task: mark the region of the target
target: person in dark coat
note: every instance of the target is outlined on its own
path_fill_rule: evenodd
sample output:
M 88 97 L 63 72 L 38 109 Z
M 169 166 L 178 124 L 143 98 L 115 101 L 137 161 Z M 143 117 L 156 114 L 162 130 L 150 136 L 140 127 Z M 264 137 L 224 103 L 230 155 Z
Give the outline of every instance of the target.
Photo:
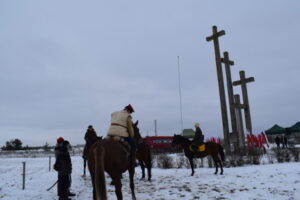
M 280 138 L 280 144 L 282 144 L 282 148 L 284 148 L 284 140 L 282 135 Z
M 288 148 L 287 144 L 288 142 L 288 140 L 286 136 L 284 136 L 283 141 L 285 148 Z
M 70 155 L 68 151 L 70 147 L 70 143 L 66 140 L 65 140 L 61 137 L 57 139 L 57 144 L 55 148 L 55 154 L 56 160 L 54 165 L 54 169 L 58 172 L 58 181 L 57 190 L 59 198 L 59 200 L 72 200 L 68 197 L 71 196 L 75 196 L 75 194 L 70 192 L 71 181 L 72 165 Z
M 87 160 L 88 150 L 91 145 L 97 140 L 97 134 L 94 129 L 92 125 L 89 125 L 84 137 L 84 138 L 86 142 L 83 152 L 83 159 Z
M 191 144 L 193 150 L 196 151 L 197 151 L 199 145 L 200 146 L 202 143 L 203 145 L 204 135 L 202 134 L 202 130 L 200 129 L 200 125 L 199 123 L 195 123 L 195 134 L 193 140 Z
M 277 146 L 277 148 L 280 148 L 280 139 L 277 135 L 275 138 L 275 142 Z

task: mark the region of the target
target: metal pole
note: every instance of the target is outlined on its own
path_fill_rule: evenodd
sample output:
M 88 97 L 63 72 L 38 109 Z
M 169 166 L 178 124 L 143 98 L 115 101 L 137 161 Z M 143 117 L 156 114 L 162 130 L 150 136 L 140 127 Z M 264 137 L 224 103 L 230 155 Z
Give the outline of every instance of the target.
M 179 88 L 179 95 L 180 109 L 181 124 L 181 129 L 180 133 L 182 133 L 183 129 L 183 124 L 182 111 L 182 107 L 181 92 L 181 87 L 180 72 L 180 67 L 179 56 L 177 56 L 178 62 L 178 74 Z
M 25 175 L 26 169 L 26 162 L 22 162 L 23 164 L 23 170 L 22 179 L 23 177 L 22 184 L 22 190 L 26 189 L 25 188 L 25 179 L 26 173 Z
M 154 126 L 155 130 L 155 136 L 157 136 L 157 120 L 154 120 L 154 124 L 155 128 Z

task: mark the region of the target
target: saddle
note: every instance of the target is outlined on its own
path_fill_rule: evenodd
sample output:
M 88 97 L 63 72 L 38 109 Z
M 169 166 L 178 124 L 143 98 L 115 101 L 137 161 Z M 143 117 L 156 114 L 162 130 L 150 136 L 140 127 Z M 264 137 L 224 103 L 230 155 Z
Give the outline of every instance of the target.
M 205 151 L 206 145 L 205 144 L 201 144 L 201 145 L 197 147 L 197 151 L 196 152 L 201 152 Z M 189 145 L 189 147 L 190 151 L 194 152 L 196 151 L 192 148 L 192 145 Z
M 130 152 L 131 151 L 131 147 L 129 143 L 128 142 L 124 140 L 125 139 L 119 136 L 106 136 L 105 139 L 107 140 L 111 140 L 119 142 L 120 144 L 124 146 L 126 150 Z

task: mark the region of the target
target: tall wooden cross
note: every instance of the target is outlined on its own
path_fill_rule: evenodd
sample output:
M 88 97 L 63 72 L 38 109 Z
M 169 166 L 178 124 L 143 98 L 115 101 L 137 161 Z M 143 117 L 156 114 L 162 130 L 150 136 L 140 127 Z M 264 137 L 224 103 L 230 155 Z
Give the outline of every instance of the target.
M 233 86 L 241 85 L 242 94 L 243 98 L 244 112 L 245 116 L 246 128 L 250 133 L 251 135 L 252 133 L 252 125 L 251 120 L 250 109 L 248 97 L 247 86 L 246 84 L 250 82 L 255 82 L 254 77 L 245 78 L 245 71 L 241 71 L 239 72 L 240 76 L 240 80 L 236 81 L 233 82 Z
M 230 153 L 230 143 L 229 136 L 228 119 L 227 112 L 225 95 L 224 84 L 223 76 L 221 59 L 220 55 L 219 40 L 218 38 L 226 34 L 225 33 L 224 29 L 218 32 L 217 27 L 218 26 L 213 26 L 212 29 L 212 35 L 206 38 L 206 41 L 209 41 L 213 40 L 214 44 L 215 56 L 217 73 L 219 89 L 220 100 L 221 108 L 222 120 L 224 139 L 226 152 Z
M 244 107 L 240 102 L 240 97 L 237 93 L 235 96 L 234 94 L 234 101 L 235 109 L 237 124 L 237 128 L 239 136 L 238 138 L 239 140 L 238 144 L 240 148 L 244 148 L 245 146 L 245 138 L 243 126 L 242 112 L 241 111 Z
M 234 145 L 238 148 L 240 146 L 239 143 L 239 136 L 237 127 L 237 123 L 235 110 L 234 103 L 234 95 L 232 82 L 231 71 L 230 66 L 234 66 L 234 62 L 229 59 L 229 54 L 228 52 L 224 52 L 223 54 L 224 56 L 225 57 L 221 58 L 221 62 L 225 64 L 225 69 L 227 80 L 227 87 L 229 103 L 229 107 L 231 119 L 231 125 L 232 131 L 231 136 L 230 138 L 234 141 L 230 141 L 236 143 L 236 145 Z

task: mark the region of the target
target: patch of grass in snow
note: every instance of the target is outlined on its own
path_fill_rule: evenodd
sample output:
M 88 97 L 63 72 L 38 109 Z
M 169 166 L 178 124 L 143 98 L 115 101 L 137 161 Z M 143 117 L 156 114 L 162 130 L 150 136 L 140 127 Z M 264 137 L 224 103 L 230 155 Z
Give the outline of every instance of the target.
M 235 189 L 232 189 L 228 192 L 230 193 L 234 193 L 235 191 Z
M 220 189 L 216 188 L 212 188 L 212 191 L 215 191 L 220 193 L 221 192 Z

